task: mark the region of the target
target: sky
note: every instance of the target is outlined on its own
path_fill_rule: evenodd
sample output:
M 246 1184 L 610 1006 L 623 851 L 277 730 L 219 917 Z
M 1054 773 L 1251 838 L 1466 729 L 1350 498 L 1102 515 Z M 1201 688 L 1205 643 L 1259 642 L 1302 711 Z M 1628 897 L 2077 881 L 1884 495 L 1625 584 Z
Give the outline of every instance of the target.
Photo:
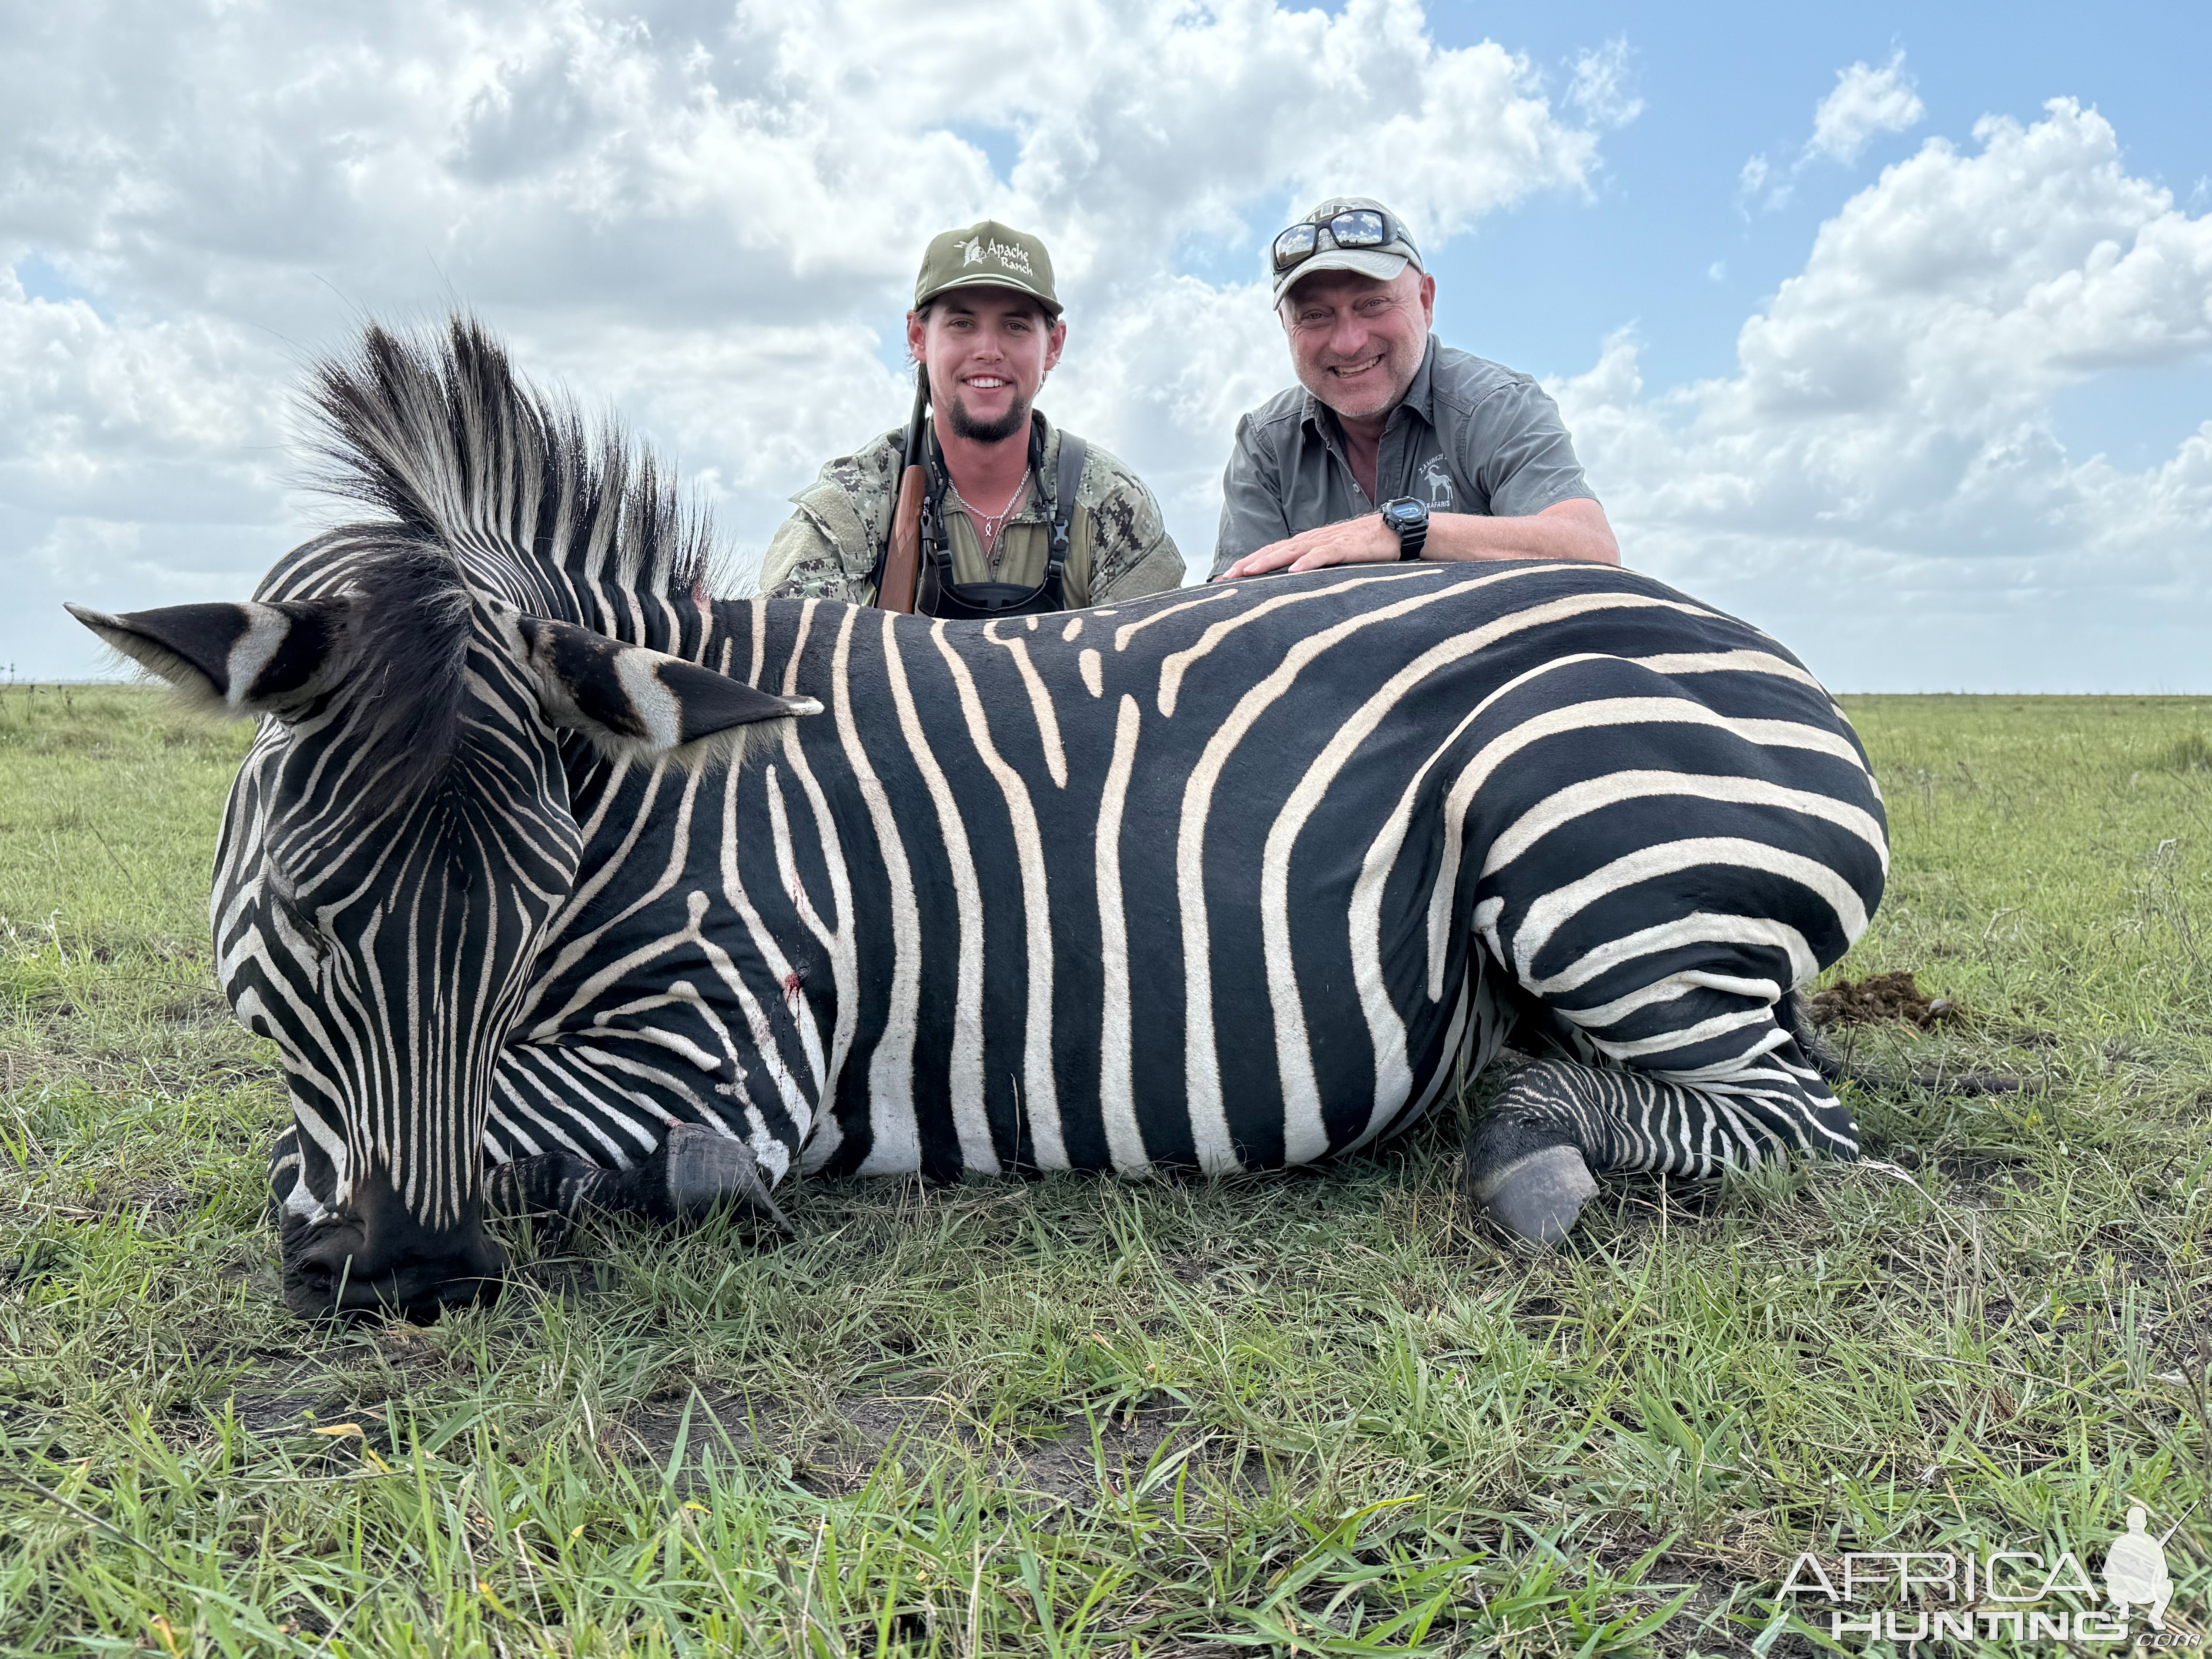
M 1628 563 L 1768 629 L 1838 690 L 2212 691 L 2212 125 L 2203 117 L 2212 9 L 2172 6 L 1520 8 L 1369 0 L 1313 9 L 1221 3 L 537 4 L 410 0 L 370 8 L 198 0 L 59 6 L 0 0 L 0 675 L 51 679 L 112 672 L 63 599 L 116 610 L 246 595 L 266 567 L 337 513 L 304 487 L 295 395 L 307 368 L 373 319 L 418 326 L 465 305 L 508 341 L 525 373 L 623 421 L 682 470 L 744 571 L 819 465 L 905 418 L 902 318 L 921 248 L 933 232 L 992 216 L 1045 237 L 1068 306 L 1069 346 L 1039 406 L 1132 464 L 1158 496 L 1195 580 L 1206 569 L 1235 419 L 1292 380 L 1261 269 L 1272 234 L 1324 195 L 1375 194 L 1414 226 L 1438 284 L 1438 337 L 1540 377 L 1559 401 Z

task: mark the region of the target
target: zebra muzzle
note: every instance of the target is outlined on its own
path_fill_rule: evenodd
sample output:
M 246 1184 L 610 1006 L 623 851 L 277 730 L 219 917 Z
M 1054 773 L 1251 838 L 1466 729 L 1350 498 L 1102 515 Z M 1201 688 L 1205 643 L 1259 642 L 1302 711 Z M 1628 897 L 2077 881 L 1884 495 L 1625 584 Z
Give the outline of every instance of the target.
M 283 1242 L 284 1296 L 293 1312 L 308 1319 L 386 1314 L 428 1321 L 450 1307 L 470 1305 L 497 1296 L 507 1266 L 507 1255 L 474 1217 L 450 1228 L 433 1229 L 418 1221 L 388 1188 L 359 1190 L 349 1212 L 320 1227 L 287 1229 Z

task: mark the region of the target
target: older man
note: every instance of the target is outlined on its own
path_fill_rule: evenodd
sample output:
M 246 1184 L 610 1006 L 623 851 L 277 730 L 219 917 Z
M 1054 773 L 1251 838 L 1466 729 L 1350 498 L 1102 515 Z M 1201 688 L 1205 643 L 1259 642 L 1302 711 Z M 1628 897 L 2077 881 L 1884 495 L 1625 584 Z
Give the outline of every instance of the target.
M 1554 402 L 1528 376 L 1438 343 L 1431 333 L 1435 285 L 1401 221 L 1369 198 L 1327 201 L 1277 237 L 1271 247 L 1274 300 L 1303 390 L 1286 391 L 1241 419 L 1225 477 L 1213 579 L 1378 561 L 1559 559 L 1619 563 L 1618 548 L 1603 510 L 1586 483 Z
M 1039 239 L 989 221 L 936 236 L 926 251 L 907 323 L 908 350 L 927 374 L 931 410 L 925 456 L 935 537 L 921 574 L 916 610 L 943 617 L 1013 617 L 1141 596 L 1179 586 L 1185 568 L 1151 492 L 1127 467 L 1103 449 L 1054 428 L 1032 405 L 1045 377 L 1059 362 L 1066 335 L 1048 253 Z M 775 535 L 764 560 L 759 589 L 769 597 L 817 597 L 863 605 L 874 603 L 899 483 L 906 433 L 896 429 L 823 466 L 815 484 L 792 498 L 799 509 Z

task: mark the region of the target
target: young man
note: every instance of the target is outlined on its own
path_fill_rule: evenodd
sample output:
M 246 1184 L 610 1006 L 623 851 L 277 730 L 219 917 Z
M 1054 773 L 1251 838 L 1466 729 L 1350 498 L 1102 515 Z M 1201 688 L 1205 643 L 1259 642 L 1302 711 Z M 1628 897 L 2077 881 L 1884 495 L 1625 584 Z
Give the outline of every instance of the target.
M 1438 343 L 1431 334 L 1435 286 L 1402 222 L 1370 198 L 1332 198 L 1279 235 L 1271 247 L 1274 299 L 1303 390 L 1286 391 L 1242 419 L 1226 469 L 1213 580 L 1363 561 L 1576 559 L 1619 563 L 1618 548 L 1602 508 L 1586 483 L 1554 402 L 1528 376 Z
M 923 259 L 907 325 L 909 352 L 927 374 L 932 411 L 926 459 L 939 559 L 925 559 L 916 611 L 937 616 L 1022 615 L 1134 598 L 1180 586 L 1185 568 L 1152 495 L 1133 472 L 1103 449 L 1060 432 L 1031 407 L 1045 376 L 1060 360 L 1066 336 L 1048 254 L 1039 240 L 988 221 L 934 238 Z M 769 597 L 818 597 L 862 605 L 873 604 L 902 466 L 906 432 L 897 428 L 823 467 L 816 484 L 792 498 L 799 508 L 771 540 L 759 581 Z M 1065 560 L 1055 570 L 1051 556 L 1055 529 L 1065 526 Z M 1072 501 L 1059 500 L 1072 472 Z

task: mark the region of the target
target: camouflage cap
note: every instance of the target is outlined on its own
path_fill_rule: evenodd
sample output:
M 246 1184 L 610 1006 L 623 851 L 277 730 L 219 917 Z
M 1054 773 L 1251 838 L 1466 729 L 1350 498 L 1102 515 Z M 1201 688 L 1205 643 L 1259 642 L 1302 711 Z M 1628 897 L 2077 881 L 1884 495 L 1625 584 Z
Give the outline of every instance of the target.
M 983 286 L 1008 288 L 1037 299 L 1056 319 L 1063 310 L 1056 297 L 1051 258 L 1041 240 L 994 221 L 984 221 L 963 229 L 941 232 L 927 246 L 917 279 L 915 306 L 918 309 L 947 291 L 961 288 Z
M 1380 202 L 1370 198 L 1334 198 L 1321 203 L 1295 223 L 1319 226 L 1315 250 L 1307 258 L 1273 276 L 1273 303 L 1279 306 L 1291 289 L 1307 276 L 1325 271 L 1345 270 L 1386 282 L 1394 279 L 1409 265 L 1424 270 L 1421 257 L 1401 220 Z M 1375 247 L 1340 248 L 1327 228 L 1328 222 L 1340 214 L 1361 211 L 1382 215 L 1392 239 Z

